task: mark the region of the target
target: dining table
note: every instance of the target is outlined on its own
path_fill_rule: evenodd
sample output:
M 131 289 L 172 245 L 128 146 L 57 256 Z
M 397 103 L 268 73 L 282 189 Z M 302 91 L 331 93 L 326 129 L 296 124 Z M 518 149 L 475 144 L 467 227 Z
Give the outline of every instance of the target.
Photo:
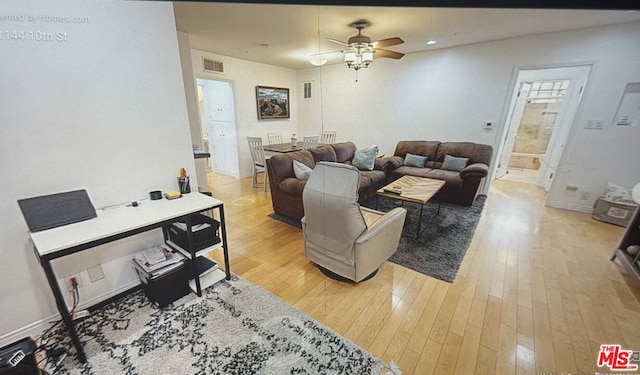
M 286 153 L 303 150 L 303 142 L 297 142 L 294 146 L 291 142 L 282 143 L 263 145 L 263 150 L 267 153 Z

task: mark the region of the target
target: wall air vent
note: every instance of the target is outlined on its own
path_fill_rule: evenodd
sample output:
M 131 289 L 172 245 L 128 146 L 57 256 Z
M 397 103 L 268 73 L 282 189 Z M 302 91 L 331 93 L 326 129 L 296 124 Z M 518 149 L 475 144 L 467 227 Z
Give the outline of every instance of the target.
M 203 70 L 206 72 L 211 72 L 215 73 L 224 74 L 224 67 L 223 62 L 205 58 L 203 58 Z
M 303 89 L 304 94 L 304 98 L 307 99 L 311 98 L 311 92 L 312 87 L 311 86 L 311 82 L 305 82 L 303 88 L 304 86 L 304 91 Z

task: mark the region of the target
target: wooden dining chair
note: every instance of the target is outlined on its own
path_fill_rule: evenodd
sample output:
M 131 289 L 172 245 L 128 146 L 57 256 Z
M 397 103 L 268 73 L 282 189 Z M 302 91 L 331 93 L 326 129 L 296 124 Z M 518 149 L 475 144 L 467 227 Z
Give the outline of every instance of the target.
M 314 148 L 318 146 L 319 138 L 319 136 L 307 136 L 303 137 L 303 149 L 305 149 Z
M 283 143 L 282 134 L 280 133 L 267 133 L 267 136 L 269 144 L 278 144 Z
M 336 139 L 337 131 L 327 130 L 323 131 L 322 132 L 320 138 L 320 143 L 323 144 L 332 144 L 336 142 Z
M 267 190 L 268 179 L 268 175 L 266 171 L 266 159 L 264 151 L 261 137 L 252 137 L 246 136 L 247 139 L 252 159 L 252 178 L 253 188 L 257 187 L 257 177 L 258 173 L 264 173 L 264 190 Z

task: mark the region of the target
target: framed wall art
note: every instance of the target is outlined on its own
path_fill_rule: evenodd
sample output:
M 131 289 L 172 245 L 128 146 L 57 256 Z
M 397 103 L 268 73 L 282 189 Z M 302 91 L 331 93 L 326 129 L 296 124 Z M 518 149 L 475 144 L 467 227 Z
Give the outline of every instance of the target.
M 290 111 L 289 88 L 280 88 L 264 86 L 256 86 L 256 93 L 258 116 L 259 120 L 290 118 Z

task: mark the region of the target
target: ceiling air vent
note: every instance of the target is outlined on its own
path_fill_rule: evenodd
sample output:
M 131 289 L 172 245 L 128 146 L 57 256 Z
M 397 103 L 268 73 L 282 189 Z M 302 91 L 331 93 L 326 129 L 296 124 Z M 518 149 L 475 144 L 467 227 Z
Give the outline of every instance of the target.
M 224 67 L 223 62 L 205 58 L 203 58 L 203 63 L 204 71 L 209 72 L 211 72 L 223 74 L 224 72 Z

